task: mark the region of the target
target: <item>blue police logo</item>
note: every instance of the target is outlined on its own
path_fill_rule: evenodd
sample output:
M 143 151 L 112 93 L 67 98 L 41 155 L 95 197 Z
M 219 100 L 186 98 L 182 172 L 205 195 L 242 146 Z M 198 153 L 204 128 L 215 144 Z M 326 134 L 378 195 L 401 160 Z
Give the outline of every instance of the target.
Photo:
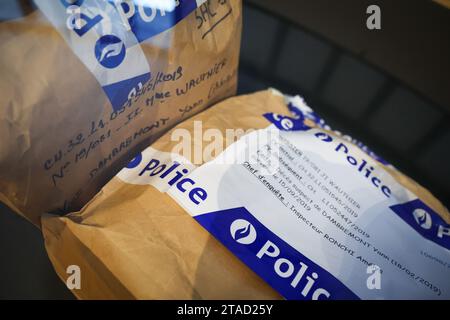
M 142 153 L 140 153 L 134 157 L 127 165 L 126 168 L 128 169 L 132 169 L 138 166 L 141 162 L 143 158 Z
M 432 220 L 431 216 L 428 212 L 421 208 L 416 208 L 412 213 L 415 220 L 417 224 L 421 226 L 424 229 L 431 229 L 432 225 Z
M 236 242 L 247 245 L 253 243 L 256 239 L 257 235 L 256 231 L 254 227 L 251 223 L 246 220 L 242 219 L 236 219 L 230 226 L 230 233 L 232 237 Z
M 110 69 L 115 68 L 121 64 L 125 57 L 126 53 L 126 49 L 123 41 L 119 38 L 113 35 L 104 35 L 98 39 L 95 48 L 95 55 L 100 64 L 105 67 Z

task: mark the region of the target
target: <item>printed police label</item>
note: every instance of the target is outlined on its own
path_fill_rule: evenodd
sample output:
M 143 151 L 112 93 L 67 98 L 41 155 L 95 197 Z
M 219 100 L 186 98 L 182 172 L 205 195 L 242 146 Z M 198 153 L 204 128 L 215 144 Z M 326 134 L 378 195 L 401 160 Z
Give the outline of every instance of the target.
M 415 199 L 405 203 L 394 205 L 390 207 L 395 213 L 415 230 L 425 238 L 449 250 L 450 250 L 450 225 L 445 222 L 436 212 L 419 199 Z
M 340 281 L 327 271 L 316 264 L 280 238 L 256 219 L 246 208 L 240 207 L 195 216 L 196 220 L 250 268 L 287 299 L 293 300 L 348 299 L 360 299 Z
M 436 213 L 400 184 L 372 158 L 346 141 L 317 128 L 290 130 L 298 127 L 279 123 L 283 127 L 276 143 L 269 148 L 259 144 L 243 159 L 240 154 L 252 140 L 241 138 L 212 161 L 196 167 L 180 156 L 148 148 L 117 175 L 122 181 L 134 184 L 149 184 L 168 194 L 217 239 L 285 298 L 292 299 L 450 299 L 450 226 Z M 375 270 L 380 278 L 373 284 L 370 276 Z M 281 121 L 287 118 L 274 115 L 273 121 Z M 274 130 L 275 124 L 259 131 Z M 280 161 L 272 161 L 274 155 Z
M 171 28 L 183 19 L 204 2 L 204 0 L 138 1 L 114 0 L 57 0 L 53 1 L 43 0 L 34 0 L 38 7 L 56 28 L 77 56 L 97 79 L 111 103 L 114 110 L 121 108 L 135 91 L 143 86 L 150 78 L 150 67 L 139 43 L 164 31 Z

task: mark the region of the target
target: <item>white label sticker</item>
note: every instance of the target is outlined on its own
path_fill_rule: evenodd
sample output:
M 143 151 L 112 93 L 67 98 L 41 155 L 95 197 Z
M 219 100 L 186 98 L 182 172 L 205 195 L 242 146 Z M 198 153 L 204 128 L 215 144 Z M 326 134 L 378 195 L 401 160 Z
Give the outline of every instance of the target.
M 374 160 L 355 146 L 320 129 L 303 128 L 297 131 L 280 131 L 279 137 L 267 147 L 260 144 L 256 148 L 230 147 L 212 161 L 197 168 L 192 166 L 183 173 L 178 168 L 170 169 L 175 159 L 155 150 L 119 175 L 127 175 L 126 181 L 133 183 L 130 177 L 140 173 L 140 183 L 167 184 L 165 191 L 231 251 L 287 299 L 450 299 L 450 254 L 444 221 L 412 193 L 403 187 Z M 252 152 L 245 161 L 228 162 L 222 160 L 239 157 L 239 151 L 244 149 Z M 250 139 L 242 139 L 234 144 L 252 143 Z M 165 163 L 164 170 L 154 164 Z M 275 154 L 278 160 L 268 162 Z M 176 170 L 180 175 L 175 180 Z M 275 164 L 271 171 L 266 169 Z M 272 126 L 264 130 L 274 130 Z

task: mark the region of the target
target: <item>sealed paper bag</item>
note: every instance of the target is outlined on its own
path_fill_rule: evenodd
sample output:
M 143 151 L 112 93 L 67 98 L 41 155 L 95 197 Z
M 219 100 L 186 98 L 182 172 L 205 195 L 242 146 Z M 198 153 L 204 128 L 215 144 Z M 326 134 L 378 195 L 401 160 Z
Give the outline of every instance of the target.
M 79 266 L 81 278 L 80 287 L 72 291 L 78 298 L 173 299 L 346 299 L 450 298 L 449 213 L 430 193 L 400 173 L 360 143 L 333 132 L 299 97 L 287 98 L 274 91 L 262 91 L 255 94 L 230 98 L 176 126 L 128 163 L 82 210 L 63 217 L 45 215 L 42 222 L 47 252 L 58 274 L 65 282 L 69 265 Z
M 0 90 L 3 104 L 0 113 L 0 199 L 37 225 L 41 214 L 46 212 L 63 213 L 79 209 L 137 152 L 175 124 L 197 113 L 209 105 L 235 93 L 241 29 L 241 4 L 239 0 L 216 1 L 100 1 L 96 0 L 68 1 L 34 0 L 36 10 L 25 17 L 0 23 Z

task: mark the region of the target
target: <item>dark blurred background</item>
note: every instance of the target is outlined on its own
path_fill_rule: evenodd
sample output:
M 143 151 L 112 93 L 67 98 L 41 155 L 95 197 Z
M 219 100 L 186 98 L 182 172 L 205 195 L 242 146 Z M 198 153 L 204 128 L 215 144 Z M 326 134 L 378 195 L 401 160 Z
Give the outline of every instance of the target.
M 380 1 L 350 0 L 244 0 L 244 21 L 238 94 L 274 87 L 288 94 L 299 94 L 334 128 L 358 138 L 391 163 L 429 189 L 449 208 L 450 202 L 450 11 L 450 0 L 386 0 Z M 72 299 L 72 295 L 57 277 L 46 255 L 41 234 L 35 227 L 0 203 L 0 299 Z M 20 16 L 29 11 L 28 1 L 0 0 L 0 21 Z M 366 25 L 366 7 L 376 3 L 381 9 L 381 30 L 367 30 Z

